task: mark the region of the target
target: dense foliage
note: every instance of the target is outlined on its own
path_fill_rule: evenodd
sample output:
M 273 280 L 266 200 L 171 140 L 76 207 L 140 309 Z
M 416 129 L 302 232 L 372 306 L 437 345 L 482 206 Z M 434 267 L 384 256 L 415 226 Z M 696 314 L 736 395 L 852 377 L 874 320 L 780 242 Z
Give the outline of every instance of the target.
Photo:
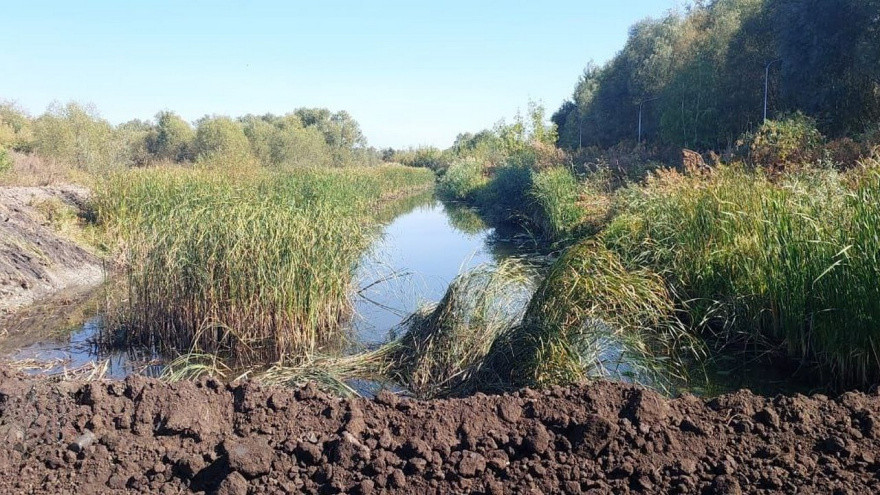
M 559 128 L 559 146 L 570 149 L 594 145 L 607 146 L 638 139 L 639 109 L 642 105 L 642 140 L 694 148 L 719 149 L 732 145 L 742 133 L 753 130 L 763 122 L 764 76 L 769 71 L 768 118 L 799 110 L 817 122 L 820 132 L 833 138 L 861 133 L 880 120 L 880 0 L 717 0 L 695 2 L 683 12 L 673 12 L 660 19 L 648 19 L 632 26 L 626 46 L 604 66 L 589 65 L 576 85 L 572 99 L 563 104 L 552 118 Z
M 275 169 L 310 167 L 372 165 L 379 164 L 379 153 L 368 146 L 357 122 L 345 111 L 333 113 L 325 109 L 302 108 L 282 116 L 268 114 L 260 116 L 248 115 L 238 118 L 223 116 L 205 116 L 193 125 L 171 111 L 160 111 L 153 121 L 134 120 L 115 126 L 103 119 L 93 107 L 72 102 L 65 104 L 52 104 L 44 114 L 34 118 L 11 103 L 0 103 L 0 147 L 22 153 L 34 153 L 44 159 L 89 172 L 99 172 L 121 167 L 140 166 L 164 162 L 201 162 L 231 166 L 247 162 Z

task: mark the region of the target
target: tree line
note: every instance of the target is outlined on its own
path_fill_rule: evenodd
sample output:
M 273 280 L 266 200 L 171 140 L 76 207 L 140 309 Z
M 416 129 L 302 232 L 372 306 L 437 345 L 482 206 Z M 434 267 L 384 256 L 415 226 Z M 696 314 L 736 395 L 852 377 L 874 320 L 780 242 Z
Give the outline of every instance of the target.
M 697 0 L 680 12 L 672 12 L 659 19 L 646 19 L 632 26 L 625 47 L 603 66 L 589 63 L 577 82 L 573 95 L 551 116 L 558 129 L 558 146 L 569 150 L 592 146 L 606 147 L 639 139 L 639 116 L 641 107 L 641 139 L 645 142 L 701 149 L 730 148 L 743 133 L 757 130 L 764 120 L 765 74 L 768 114 L 771 119 L 798 112 L 813 120 L 820 131 L 828 137 L 856 136 L 876 128 L 880 118 L 880 0 Z
M 274 168 L 317 167 L 341 167 L 358 164 L 371 164 L 379 162 L 379 153 L 368 145 L 357 121 L 345 111 L 333 112 L 323 108 L 301 108 L 284 115 L 247 115 L 236 118 L 225 116 L 205 116 L 192 124 L 172 111 L 160 111 L 152 121 L 132 120 L 116 126 L 102 118 L 93 107 L 72 102 L 65 104 L 54 103 L 40 116 L 32 117 L 12 103 L 0 103 L 0 150 L 12 150 L 23 153 L 35 153 L 87 171 L 129 166 L 142 166 L 162 162 L 224 162 L 240 164 L 251 162 Z

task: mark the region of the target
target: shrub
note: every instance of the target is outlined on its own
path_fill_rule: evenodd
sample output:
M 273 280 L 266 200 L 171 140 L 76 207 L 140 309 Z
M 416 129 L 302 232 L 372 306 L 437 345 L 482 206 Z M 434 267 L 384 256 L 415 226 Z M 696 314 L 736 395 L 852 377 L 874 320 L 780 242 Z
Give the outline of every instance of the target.
M 122 150 L 115 138 L 112 126 L 106 121 L 100 118 L 94 109 L 71 102 L 63 106 L 54 103 L 35 123 L 35 151 L 41 155 L 65 162 L 81 170 L 92 172 L 101 172 L 119 165 L 121 160 Z
M 213 117 L 202 119 L 198 125 L 194 145 L 196 156 L 199 162 L 215 165 L 234 166 L 248 163 L 252 158 L 249 142 L 241 126 L 228 117 Z
M 148 148 L 151 154 L 158 160 L 165 160 L 179 162 L 194 159 L 194 148 L 195 132 L 190 124 L 174 113 L 169 111 L 165 111 L 157 113 L 155 131 L 148 139 Z
M 531 218 L 532 208 L 532 200 L 530 193 L 532 186 L 532 170 L 528 167 L 505 165 L 494 170 L 488 185 L 477 199 L 480 207 L 498 221 L 527 220 Z
M 813 164 L 821 157 L 820 152 L 823 141 L 823 137 L 816 127 L 815 121 L 801 114 L 797 113 L 790 117 L 777 121 L 767 121 L 754 133 L 746 134 L 741 140 L 742 145 L 748 148 L 748 158 L 752 164 L 779 171 L 786 170 L 796 170 Z
M 835 168 L 843 170 L 856 166 L 859 161 L 865 156 L 866 152 L 865 146 L 849 138 L 840 138 L 830 142 L 825 146 L 824 153 L 825 157 L 831 164 Z
M 0 176 L 11 170 L 13 165 L 12 158 L 9 153 L 7 149 L 0 145 Z
M 121 149 L 121 153 L 120 158 L 125 165 L 132 166 L 141 166 L 146 165 L 154 160 L 154 156 L 150 151 L 150 140 L 154 136 L 155 130 L 148 122 L 137 120 L 133 120 L 117 126 L 115 130 L 115 137 Z
M 29 152 L 33 150 L 33 123 L 30 117 L 11 103 L 5 102 L 0 102 L 0 146 L 4 146 L 8 149 L 23 152 Z
M 242 120 L 244 132 L 249 142 L 253 155 L 265 166 L 277 169 L 290 169 L 308 167 L 324 167 L 332 165 L 331 151 L 321 131 L 314 127 L 304 128 L 298 116 L 292 114 L 282 117 L 267 116 L 261 117 L 247 117 Z
M 391 160 L 408 166 L 428 168 L 441 173 L 447 170 L 454 163 L 454 157 L 451 153 L 432 147 L 422 147 L 414 150 L 400 151 L 393 153 Z
M 486 184 L 487 180 L 483 173 L 482 167 L 478 162 L 471 160 L 460 160 L 451 165 L 441 179 L 438 185 L 438 193 L 445 198 L 452 200 L 464 201 L 473 199 L 476 195 Z

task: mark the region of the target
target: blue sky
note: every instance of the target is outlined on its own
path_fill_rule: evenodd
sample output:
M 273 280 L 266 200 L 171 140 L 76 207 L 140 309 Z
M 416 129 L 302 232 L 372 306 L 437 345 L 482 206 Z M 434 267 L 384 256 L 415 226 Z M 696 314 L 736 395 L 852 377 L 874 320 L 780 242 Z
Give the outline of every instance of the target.
M 348 110 L 359 122 L 371 145 L 400 147 L 424 145 L 448 146 L 459 132 L 481 130 L 525 107 L 529 99 L 543 102 L 551 114 L 569 94 L 587 61 L 605 62 L 624 45 L 629 25 L 643 18 L 659 16 L 680 3 L 673 0 L 514 2 L 482 1 L 356 1 L 313 0 L 309 2 L 229 1 L 178 1 L 156 2 L 110 1 L 29 1 L 4 5 L 0 44 L 0 99 L 11 100 L 38 115 L 54 100 L 93 103 L 104 117 L 116 124 L 133 118 L 150 119 L 158 110 L 171 109 L 192 121 L 206 114 L 284 113 L 306 105 Z

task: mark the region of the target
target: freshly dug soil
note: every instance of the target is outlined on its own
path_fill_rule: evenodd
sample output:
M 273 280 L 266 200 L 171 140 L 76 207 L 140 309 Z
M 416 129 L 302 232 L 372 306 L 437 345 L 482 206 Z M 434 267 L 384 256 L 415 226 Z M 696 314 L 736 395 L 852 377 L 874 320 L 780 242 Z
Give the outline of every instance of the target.
M 880 396 L 849 392 L 834 400 L 820 395 L 766 398 L 744 391 L 706 401 L 688 395 L 671 401 L 640 387 L 602 382 L 578 387 L 423 402 L 382 393 L 375 399 L 342 400 L 323 394 L 312 385 L 298 390 L 262 387 L 252 382 L 225 384 L 210 379 L 170 385 L 135 375 L 123 381 L 55 382 L 0 370 L 0 483 L 0 493 L 216 492 L 221 493 L 611 493 L 737 493 L 744 492 L 877 493 L 880 489 Z

